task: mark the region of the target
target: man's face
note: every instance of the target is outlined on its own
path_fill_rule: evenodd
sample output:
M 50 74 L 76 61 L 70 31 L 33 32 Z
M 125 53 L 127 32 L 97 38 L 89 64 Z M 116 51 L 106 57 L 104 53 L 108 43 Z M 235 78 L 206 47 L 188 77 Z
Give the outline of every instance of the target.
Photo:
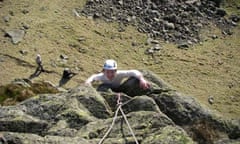
M 115 77 L 116 71 L 117 70 L 104 70 L 104 73 L 106 77 L 110 80 L 111 80 Z

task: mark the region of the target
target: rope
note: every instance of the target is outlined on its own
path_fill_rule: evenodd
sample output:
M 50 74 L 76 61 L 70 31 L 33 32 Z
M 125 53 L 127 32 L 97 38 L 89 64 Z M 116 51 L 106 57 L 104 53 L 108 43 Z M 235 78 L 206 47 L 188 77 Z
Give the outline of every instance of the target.
M 117 105 L 120 105 L 118 106 L 122 105 L 121 98 L 121 96 L 119 92 L 117 95 L 118 97 L 117 101 Z
M 120 110 L 125 120 L 132 135 L 133 136 L 136 143 L 137 144 L 138 144 L 138 142 L 132 129 L 133 128 L 131 128 L 126 116 L 123 111 L 121 107 L 120 106 Z
M 136 143 L 137 144 L 139 144 L 136 137 L 135 136 L 135 135 L 128 121 L 126 116 L 123 111 L 121 107 L 122 107 L 121 96 L 121 94 L 119 93 L 116 95 L 118 96 L 117 103 L 118 107 L 115 113 L 115 115 L 113 119 L 112 123 L 110 127 L 103 137 L 98 144 L 102 144 L 105 139 L 108 135 L 112 129 L 115 123 L 119 110 L 120 110 L 124 118 L 125 122 L 126 122 L 131 133 L 134 138 L 134 139 Z
M 117 117 L 118 112 L 121 106 L 119 104 L 119 107 L 117 109 L 114 117 L 112 123 L 110 127 L 103 137 L 98 144 L 102 144 L 104 140 L 108 135 L 112 129 Z

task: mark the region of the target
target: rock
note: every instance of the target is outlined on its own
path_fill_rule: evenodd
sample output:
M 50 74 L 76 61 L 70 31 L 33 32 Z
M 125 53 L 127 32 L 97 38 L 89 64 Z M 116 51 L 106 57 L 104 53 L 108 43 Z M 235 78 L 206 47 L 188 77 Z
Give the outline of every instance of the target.
M 177 47 L 177 48 L 182 49 L 188 49 L 189 47 L 188 43 L 182 42 L 184 43 L 179 44 Z
M 12 40 L 13 44 L 16 44 L 23 40 L 24 34 L 25 36 L 25 31 L 24 30 L 20 30 L 14 29 L 15 30 L 10 30 L 6 31 L 6 35 L 10 37 Z
M 5 22 L 9 22 L 10 21 L 10 17 L 8 16 L 4 16 L 3 19 Z
M 28 24 L 24 23 L 22 25 L 22 29 L 24 30 L 28 30 L 30 27 Z
M 32 143 L 45 144 L 49 144 L 53 143 L 58 144 L 80 144 L 78 143 L 86 144 L 90 144 L 97 143 L 96 141 L 88 140 L 83 138 L 63 137 L 55 136 L 51 135 L 47 136 L 40 136 L 35 134 L 27 133 L 16 133 L 6 132 L 5 134 L 4 132 L 5 139 L 6 137 L 7 142 L 11 142 L 13 144 L 23 144 Z
M 127 93 L 122 93 L 121 100 L 122 103 L 120 112 L 115 109 L 120 108 L 117 104 L 117 99 L 116 94 L 110 91 L 104 92 L 97 92 L 95 88 L 86 86 L 78 86 L 65 92 L 53 94 L 38 94 L 14 106 L 0 106 L 0 130 L 7 143 L 15 144 L 40 143 L 38 144 L 55 143 L 64 144 L 68 143 L 75 144 L 82 143 L 90 144 L 99 142 L 110 128 L 112 129 L 103 143 L 110 144 L 135 143 L 132 132 L 134 133 L 138 142 L 142 144 L 169 143 L 191 144 L 196 142 L 201 143 L 219 143 L 228 142 L 226 143 L 236 142 L 240 137 L 240 120 L 228 120 L 222 116 L 215 113 L 206 107 L 198 103 L 193 97 L 184 95 L 177 92 L 155 74 L 150 71 L 142 71 L 143 75 L 151 84 L 151 88 L 147 91 L 138 91 L 136 87 L 131 88 L 136 92 L 126 91 Z M 134 95 L 126 95 L 128 92 Z M 133 129 L 131 132 L 129 126 Z M 126 123 L 126 119 L 129 124 Z
M 155 134 L 159 132 L 160 133 L 164 131 L 164 128 L 168 126 L 175 127 L 171 120 L 167 118 L 164 114 L 148 111 L 140 111 L 138 112 L 133 112 L 126 115 L 126 116 L 131 127 L 134 131 L 135 134 L 138 139 L 139 140 L 147 138 L 149 133 L 155 133 Z M 88 136 L 95 134 L 95 138 L 102 138 L 104 135 L 107 129 L 111 124 L 113 119 L 108 119 L 106 120 L 102 120 L 94 122 L 89 123 L 79 131 L 77 135 L 81 137 L 89 139 L 90 137 Z M 127 124 L 123 121 L 123 119 L 122 115 L 119 115 L 116 120 L 111 132 L 108 137 L 109 138 L 114 138 L 121 139 L 123 135 L 127 138 L 132 137 L 131 133 L 128 128 Z M 180 128 L 179 129 L 175 129 L 173 130 L 180 131 L 184 131 Z M 189 137 L 186 134 L 185 137 Z M 154 132 L 154 128 L 156 131 Z
M 28 51 L 24 50 L 20 50 L 19 52 L 23 55 L 27 55 Z
M 62 54 L 61 53 L 60 58 L 64 60 L 68 60 L 70 58 L 66 55 Z
M 216 15 L 220 15 L 218 16 L 223 17 L 228 13 L 223 9 L 217 8 L 216 13 Z
M 154 54 L 154 52 L 153 48 L 150 48 L 146 50 L 145 53 L 145 54 L 150 55 Z
M 0 131 L 9 131 L 16 132 L 31 133 L 40 134 L 44 133 L 45 129 L 48 127 L 48 123 L 46 121 L 38 119 L 29 115 L 25 113 L 23 107 L 21 109 L 15 108 L 13 109 L 6 107 L 2 108 L 1 107 L 0 116 Z
M 216 35 L 212 35 L 212 39 L 217 39 L 219 37 Z
M 158 44 L 156 44 L 153 48 L 153 50 L 157 51 L 161 50 L 162 47 Z
M 3 57 L 0 57 L 0 62 L 5 62 L 7 60 Z
M 155 144 L 160 143 L 164 144 L 175 143 L 181 143 L 193 144 L 195 143 L 192 139 L 187 136 L 187 133 L 180 128 L 178 127 L 177 127 L 168 126 L 163 128 L 162 133 L 158 133 L 153 135 L 151 135 L 144 140 L 143 139 L 142 143 L 151 144 Z
M 208 100 L 209 104 L 213 104 L 214 102 L 214 97 L 213 96 L 209 96 Z
M 160 113 L 161 113 L 161 112 L 155 101 L 149 97 L 145 96 L 137 96 L 139 97 L 135 97 L 130 101 L 126 104 L 122 106 L 124 111 L 126 114 L 130 112 L 137 111 L 154 111 Z
M 165 22 L 164 24 L 166 29 L 175 29 L 175 27 L 174 23 Z
M 26 88 L 28 87 L 32 87 L 29 85 L 31 85 L 31 81 L 27 79 L 20 79 L 16 78 L 16 80 L 15 78 L 13 82 L 12 80 L 12 84 L 15 85 L 20 85 Z
M 231 20 L 236 23 L 240 21 L 240 16 L 234 15 L 232 15 L 228 18 Z

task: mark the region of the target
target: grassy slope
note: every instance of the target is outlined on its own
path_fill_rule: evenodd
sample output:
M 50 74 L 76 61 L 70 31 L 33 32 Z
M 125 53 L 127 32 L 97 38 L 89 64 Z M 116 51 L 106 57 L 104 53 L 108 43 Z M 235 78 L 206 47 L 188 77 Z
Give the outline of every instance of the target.
M 70 88 L 76 86 L 84 81 L 91 74 L 101 70 L 101 65 L 106 58 L 112 58 L 117 60 L 120 69 L 148 69 L 153 71 L 179 91 L 186 94 L 194 96 L 201 102 L 229 117 L 235 118 L 239 117 L 240 111 L 239 107 L 240 95 L 240 66 L 240 54 L 239 50 L 240 44 L 239 40 L 240 36 L 240 30 L 239 26 L 234 29 L 234 35 L 227 37 L 223 37 L 218 29 L 210 28 L 204 31 L 202 36 L 205 40 L 202 45 L 197 45 L 187 50 L 183 50 L 177 49 L 174 45 L 162 43 L 163 48 L 160 52 L 155 54 L 153 58 L 144 54 L 144 51 L 151 46 L 145 44 L 147 39 L 146 35 L 138 33 L 134 27 L 128 27 L 125 32 L 117 32 L 118 24 L 111 24 L 100 21 L 94 21 L 87 18 L 74 16 L 72 9 L 81 7 L 85 2 L 82 0 L 50 0 L 6 0 L 1 4 L 0 13 L 0 18 L 9 14 L 11 10 L 14 14 L 8 23 L 0 21 L 0 25 L 3 30 L 8 29 L 21 28 L 23 24 L 29 25 L 29 27 L 23 41 L 17 45 L 13 45 L 8 37 L 3 37 L 4 32 L 0 31 L 0 58 L 3 58 L 2 54 L 7 54 L 27 62 L 27 63 L 20 63 L 13 59 L 8 57 L 4 57 L 5 62 L 0 62 L 2 69 L 0 72 L 0 86 L 8 83 L 15 78 L 28 77 L 35 71 L 35 64 L 34 60 L 37 53 L 41 54 L 46 68 L 57 72 L 49 74 L 44 73 L 34 80 L 45 80 L 50 81 L 55 84 L 59 82 L 63 68 L 68 67 L 75 69 L 80 69 L 79 74 L 63 87 Z M 214 96 L 216 102 L 212 105 L 207 104 L 207 99 L 210 95 Z M 62 61 L 59 56 L 65 53 L 70 59 L 66 62 Z M 214 33 L 220 37 L 214 41 L 210 38 Z M 21 50 L 27 50 L 28 54 L 23 56 L 18 52 Z M 227 4 L 229 13 L 234 10 Z M 82 37 L 86 39 L 83 42 L 78 40 Z M 22 13 L 23 10 L 29 10 L 27 14 Z M 133 42 L 137 46 L 132 46 Z

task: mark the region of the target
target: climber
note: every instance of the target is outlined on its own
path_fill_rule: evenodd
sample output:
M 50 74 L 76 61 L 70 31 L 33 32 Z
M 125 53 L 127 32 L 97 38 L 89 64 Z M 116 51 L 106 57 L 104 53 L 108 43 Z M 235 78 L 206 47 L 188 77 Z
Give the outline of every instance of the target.
M 107 60 L 106 60 L 103 66 L 103 69 L 101 73 L 91 75 L 85 82 L 85 84 L 90 85 L 94 81 L 98 81 L 102 82 L 99 86 L 97 90 L 100 91 L 105 91 L 109 89 L 110 89 L 115 92 L 124 92 L 124 90 L 137 84 L 139 88 L 143 89 L 144 90 L 149 89 L 150 85 L 144 78 L 141 72 L 137 70 L 117 70 L 117 64 L 115 60 L 109 59 Z

